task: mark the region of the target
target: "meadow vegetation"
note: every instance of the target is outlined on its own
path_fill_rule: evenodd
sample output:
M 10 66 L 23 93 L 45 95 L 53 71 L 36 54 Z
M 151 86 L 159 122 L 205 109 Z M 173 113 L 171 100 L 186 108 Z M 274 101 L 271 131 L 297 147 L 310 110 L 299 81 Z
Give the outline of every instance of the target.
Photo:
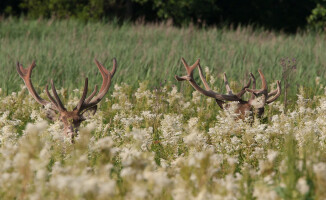
M 165 24 L 139 25 L 126 24 L 119 26 L 114 24 L 92 23 L 85 24 L 74 21 L 29 21 L 10 19 L 0 22 L 0 89 L 0 199 L 240 199 L 326 199 L 326 97 L 325 86 L 326 44 L 325 35 L 306 33 L 291 35 L 260 30 L 254 31 L 248 27 L 231 30 L 214 28 L 205 29 L 187 28 L 175 28 Z M 262 118 L 237 120 L 232 105 L 226 110 L 219 109 L 214 99 L 205 97 L 192 89 L 188 83 L 180 83 L 174 80 L 174 74 L 183 75 L 185 70 L 180 62 L 181 55 L 191 64 L 199 56 L 209 83 L 215 91 L 225 92 L 221 72 L 227 72 L 233 91 L 237 91 L 248 79 L 249 71 L 257 75 L 258 67 L 263 70 L 270 88 L 275 88 L 275 81 L 280 80 L 286 83 L 290 105 L 287 110 L 281 99 L 268 105 Z M 100 104 L 97 113 L 82 123 L 78 136 L 72 145 L 70 138 L 64 136 L 61 121 L 51 122 L 46 118 L 46 112 L 31 96 L 16 72 L 15 65 L 18 60 L 27 66 L 36 58 L 37 64 L 32 76 L 33 82 L 43 99 L 47 99 L 44 88 L 49 79 L 53 78 L 64 103 L 71 110 L 79 101 L 84 78 L 89 76 L 90 88 L 102 81 L 93 61 L 94 57 L 103 62 L 108 70 L 112 66 L 111 58 L 117 57 L 118 67 L 109 92 Z
M 325 95 L 316 96 L 312 99 L 304 99 L 303 88 L 293 109 L 285 113 L 283 104 L 278 101 L 270 104 L 263 120 L 236 120 L 232 107 L 228 110 L 220 112 L 213 98 L 204 97 L 197 92 L 190 93 L 190 98 L 185 97 L 185 91 L 180 92 L 177 87 L 166 84 L 154 90 L 149 89 L 147 82 L 143 82 L 135 91 L 127 84 L 117 84 L 111 88 L 113 92 L 103 101 L 97 113 L 82 124 L 79 134 L 72 145 L 70 138 L 64 136 L 60 120 L 54 123 L 47 121 L 45 112 L 27 92 L 25 86 L 20 91 L 1 98 L 0 133 L 0 199 L 7 199 L 145 199 L 322 199 L 326 198 L 325 188 L 326 184 L 326 99 Z M 79 100 L 81 91 L 76 89 L 66 102 L 70 110 Z M 67 91 L 61 88 L 60 95 L 66 97 Z
M 167 24 L 135 25 L 126 23 L 120 26 L 114 23 L 107 24 L 101 23 L 83 23 L 71 20 L 57 21 L 45 20 L 25 21 L 22 17 L 20 20 L 14 19 L 3 20 L 0 24 L 0 87 L 5 95 L 19 90 L 19 86 L 22 82 L 15 70 L 16 61 L 20 61 L 26 67 L 35 59 L 37 65 L 32 77 L 36 87 L 42 91 L 52 77 L 56 85 L 61 86 L 70 90 L 81 87 L 85 77 L 89 77 L 89 84 L 94 85 L 99 83 L 101 79 L 93 61 L 95 57 L 109 68 L 113 57 L 117 58 L 119 68 L 114 79 L 115 83 L 127 83 L 135 89 L 141 81 L 148 80 L 151 88 L 156 87 L 165 80 L 175 85 L 174 75 L 183 73 L 183 67 L 179 59 L 183 57 L 190 63 L 194 62 L 197 58 L 201 58 L 201 66 L 208 66 L 217 80 L 216 85 L 219 90 L 224 91 L 222 76 L 223 72 L 227 73 L 229 80 L 233 80 L 239 88 L 248 80 L 249 72 L 256 74 L 258 67 L 262 69 L 268 81 L 279 80 L 283 81 L 281 60 L 287 58 L 296 60 L 296 68 L 295 75 L 290 81 L 289 95 L 296 98 L 299 86 L 304 86 L 307 94 L 311 97 L 316 94 L 322 94 L 323 90 L 316 86 L 316 77 L 324 77 L 326 64 L 326 43 L 325 34 L 301 33 L 294 35 L 289 35 L 261 30 L 253 30 L 249 27 L 240 27 L 233 30 L 217 28 L 198 29 L 194 27 L 182 28 L 176 28 Z M 322 78 L 318 81 L 324 86 L 326 80 Z

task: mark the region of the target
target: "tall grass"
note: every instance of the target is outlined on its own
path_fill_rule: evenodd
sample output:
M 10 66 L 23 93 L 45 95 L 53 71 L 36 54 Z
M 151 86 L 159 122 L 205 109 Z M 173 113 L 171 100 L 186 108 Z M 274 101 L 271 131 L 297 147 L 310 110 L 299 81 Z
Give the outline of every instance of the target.
M 100 84 L 101 78 L 93 60 L 95 58 L 104 63 L 107 68 L 111 68 L 111 58 L 116 57 L 118 61 L 118 69 L 114 79 L 114 83 L 126 82 L 136 88 L 139 81 L 149 80 L 151 88 L 166 80 L 179 85 L 174 79 L 175 74 L 183 75 L 185 71 L 180 61 L 183 56 L 190 64 L 200 57 L 202 66 L 208 66 L 212 72 L 218 79 L 216 87 L 224 90 L 221 75 L 225 71 L 228 75 L 230 80 L 236 81 L 239 88 L 248 77 L 248 73 L 252 72 L 258 76 L 257 69 L 262 68 L 269 84 L 282 78 L 282 67 L 280 63 L 282 58 L 295 58 L 297 62 L 297 68 L 294 76 L 290 83 L 289 95 L 294 97 L 297 92 L 299 85 L 305 85 L 306 94 L 310 96 L 323 92 L 316 85 L 315 80 L 317 76 L 325 77 L 326 55 L 326 36 L 307 33 L 293 35 L 264 31 L 255 31 L 248 27 L 242 27 L 232 30 L 215 28 L 197 29 L 193 27 L 183 28 L 177 28 L 162 24 L 144 25 L 132 25 L 127 23 L 120 26 L 115 24 L 91 23 L 86 24 L 70 20 L 60 21 L 42 20 L 28 21 L 21 19 L 7 19 L 0 22 L 0 87 L 5 95 L 19 90 L 19 85 L 24 84 L 14 69 L 17 61 L 22 62 L 26 68 L 35 59 L 37 64 L 32 77 L 34 83 L 38 90 L 43 89 L 48 80 L 53 78 L 57 86 L 70 89 L 82 87 L 84 78 L 89 77 L 91 88 L 96 84 Z M 325 85 L 325 79 L 321 78 L 320 83 Z

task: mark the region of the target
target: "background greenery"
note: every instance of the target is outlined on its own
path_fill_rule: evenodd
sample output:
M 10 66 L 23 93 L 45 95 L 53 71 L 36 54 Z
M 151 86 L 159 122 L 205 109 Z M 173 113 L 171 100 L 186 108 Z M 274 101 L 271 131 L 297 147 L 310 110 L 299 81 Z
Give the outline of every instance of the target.
M 113 81 L 117 83 L 125 82 L 138 89 L 138 83 L 147 80 L 151 89 L 163 84 L 188 85 L 179 83 L 174 79 L 174 75 L 184 75 L 185 71 L 179 58 L 184 57 L 190 64 L 200 57 L 202 66 L 208 66 L 213 76 L 217 80 L 215 86 L 219 91 L 224 91 L 224 87 L 221 74 L 226 71 L 236 90 L 248 79 L 248 73 L 252 72 L 258 77 L 257 69 L 262 68 L 269 84 L 281 79 L 283 84 L 286 74 L 283 70 L 284 65 L 293 65 L 280 60 L 288 58 L 291 63 L 294 58 L 296 70 L 292 70 L 288 79 L 290 96 L 295 97 L 300 86 L 304 86 L 308 97 L 325 92 L 320 85 L 316 86 L 316 78 L 321 77 L 317 83 L 325 85 L 326 47 L 326 39 L 324 34 L 306 33 L 291 35 L 261 30 L 254 30 L 250 27 L 239 27 L 234 30 L 214 28 L 199 29 L 191 26 L 186 28 L 178 28 L 165 24 L 143 25 L 137 25 L 126 23 L 119 25 L 112 23 L 85 23 L 74 20 L 26 20 L 22 19 L 9 19 L 1 21 L 0 30 L 0 87 L 5 95 L 18 90 L 23 83 L 15 70 L 16 62 L 20 61 L 26 67 L 35 59 L 37 64 L 32 76 L 33 82 L 38 90 L 42 90 L 52 77 L 58 88 L 64 87 L 70 90 L 83 87 L 84 78 L 89 77 L 90 90 L 97 84 L 101 84 L 101 77 L 92 59 L 96 58 L 108 68 L 112 67 L 112 58 L 116 57 L 118 61 L 118 69 Z
M 46 1 L 34 0 L 1 0 L 0 12 L 4 17 L 0 18 L 0 129 L 0 173 L 0 199 L 30 198 L 69 199 L 79 198 L 96 199 L 106 191 L 118 199 L 135 197 L 133 191 L 149 191 L 145 194 L 148 199 L 171 199 L 174 191 L 186 191 L 190 197 L 199 198 L 206 194 L 237 195 L 233 198 L 264 199 L 267 195 L 287 199 L 324 199 L 326 182 L 325 145 L 325 96 L 326 36 L 323 32 L 325 25 L 325 1 L 255 1 L 167 0 L 163 2 L 156 0 L 138 0 L 120 1 L 86 0 L 79 1 L 55 0 Z M 118 68 L 112 84 L 121 83 L 119 87 L 111 87 L 109 99 L 102 102 L 97 114 L 82 124 L 80 137 L 73 146 L 66 142 L 58 121 L 49 124 L 42 122 L 46 117 L 44 111 L 25 89 L 19 89 L 23 84 L 15 69 L 16 62 L 21 61 L 26 68 L 35 59 L 37 64 L 32 76 L 33 82 L 39 92 L 43 90 L 50 79 L 54 79 L 57 88 L 67 88 L 59 92 L 68 109 L 72 108 L 80 96 L 83 83 L 85 77 L 89 77 L 90 91 L 97 84 L 101 84 L 101 77 L 93 61 L 96 57 L 110 70 L 113 56 L 118 59 Z M 213 100 L 197 94 L 186 82 L 180 83 L 173 79 L 175 74 L 184 75 L 185 71 L 180 61 L 182 56 L 191 64 L 200 57 L 202 66 L 210 69 L 209 79 L 215 91 L 225 92 L 222 76 L 223 72 L 227 72 L 232 89 L 237 90 L 248 80 L 248 73 L 252 72 L 258 77 L 257 69 L 262 68 L 269 84 L 281 79 L 283 91 L 289 91 L 288 98 L 293 109 L 286 110 L 279 100 L 266 108 L 264 118 L 251 123 L 236 120 L 230 108 L 221 113 Z M 152 188 L 165 188 L 155 195 Z M 157 180 L 168 180 L 163 187 Z M 165 176 L 153 176 L 163 171 Z M 129 169 L 135 173 L 122 173 Z M 199 81 L 197 71 L 194 77 Z M 297 32 L 292 35 L 284 32 Z
M 0 3 L 0 13 L 4 16 L 25 16 L 31 19 L 35 19 L 40 17 L 47 18 L 57 18 L 61 19 L 74 18 L 83 21 L 105 21 L 116 20 L 123 24 L 124 20 L 153 22 L 170 20 L 174 25 L 181 26 L 191 23 L 201 26 L 212 25 L 250 25 L 289 32 L 295 32 L 299 29 L 304 29 L 308 26 L 313 29 L 322 30 L 325 28 L 326 4 L 326 0 L 243 0 L 241 1 L 235 0 L 155 0 L 2 0 Z

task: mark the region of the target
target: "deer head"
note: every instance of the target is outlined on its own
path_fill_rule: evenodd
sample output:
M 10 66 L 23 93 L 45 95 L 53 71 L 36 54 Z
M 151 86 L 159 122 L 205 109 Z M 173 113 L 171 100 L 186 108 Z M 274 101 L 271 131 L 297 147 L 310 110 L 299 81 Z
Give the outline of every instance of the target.
M 186 69 L 187 75 L 181 77 L 175 76 L 176 80 L 181 81 L 187 80 L 193 88 L 202 94 L 206 96 L 214 98 L 221 109 L 229 107 L 229 104 L 225 103 L 228 101 L 238 101 L 237 107 L 235 112 L 239 114 L 239 118 L 243 119 L 246 117 L 246 113 L 256 113 L 258 117 L 262 116 L 264 112 L 264 106 L 276 100 L 280 96 L 281 92 L 280 81 L 277 81 L 277 88 L 268 94 L 268 90 L 266 80 L 261 70 L 258 70 L 262 81 L 262 85 L 261 89 L 256 89 L 256 80 L 253 74 L 250 72 L 250 78 L 247 84 L 243 87 L 239 93 L 235 94 L 232 91 L 229 85 L 226 74 L 224 72 L 224 82 L 227 90 L 227 94 L 220 94 L 212 91 L 207 82 L 203 74 L 202 69 L 200 65 L 200 58 L 190 67 L 183 58 L 181 60 Z M 198 85 L 195 81 L 193 77 L 193 70 L 198 66 L 199 71 L 199 75 L 206 89 L 204 89 Z M 246 92 L 250 92 L 251 96 L 249 100 L 243 100 L 242 97 Z M 253 81 L 253 88 L 250 90 L 251 78 Z
M 105 95 L 109 89 L 111 84 L 111 80 L 115 73 L 116 69 L 116 60 L 114 57 L 113 62 L 113 69 L 109 71 L 100 63 L 95 59 L 95 62 L 102 76 L 103 81 L 100 89 L 97 94 L 97 86 L 95 86 L 94 90 L 87 98 L 88 82 L 88 78 L 85 79 L 85 83 L 83 93 L 76 107 L 72 111 L 68 111 L 64 106 L 58 95 L 56 90 L 52 78 L 51 81 L 51 85 L 53 96 L 49 93 L 48 86 L 47 84 L 45 90 L 50 101 L 45 100 L 40 97 L 35 90 L 31 81 L 31 77 L 32 71 L 36 65 L 34 60 L 26 70 L 18 61 L 16 69 L 18 73 L 23 80 L 29 92 L 37 102 L 44 106 L 48 107 L 47 112 L 47 116 L 50 120 L 54 120 L 58 119 L 62 121 L 64 125 L 64 131 L 66 135 L 71 137 L 72 141 L 77 132 L 80 125 L 86 119 L 84 115 L 86 111 L 91 111 L 94 115 L 97 109 L 97 105 L 102 99 Z

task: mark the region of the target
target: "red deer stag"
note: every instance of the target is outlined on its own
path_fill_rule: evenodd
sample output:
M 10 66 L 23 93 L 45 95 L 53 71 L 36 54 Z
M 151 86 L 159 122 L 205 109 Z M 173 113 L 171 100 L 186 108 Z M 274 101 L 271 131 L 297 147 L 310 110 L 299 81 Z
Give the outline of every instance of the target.
M 26 69 L 18 62 L 17 65 L 17 71 L 24 82 L 29 92 L 37 102 L 44 106 L 48 106 L 47 113 L 47 117 L 51 120 L 56 120 L 57 113 L 59 113 L 58 119 L 62 121 L 64 125 L 64 131 L 67 136 L 71 135 L 72 141 L 77 132 L 80 125 L 85 119 L 84 113 L 89 110 L 95 114 L 97 109 L 97 105 L 102 99 L 108 91 L 111 84 L 111 80 L 115 73 L 116 69 L 116 60 L 114 57 L 113 62 L 113 69 L 109 71 L 99 62 L 95 58 L 95 62 L 102 76 L 103 81 L 100 89 L 97 95 L 97 84 L 92 92 L 86 99 L 88 87 L 88 78 L 85 79 L 85 83 L 83 93 L 76 107 L 71 111 L 67 111 L 59 97 L 56 90 L 52 78 L 51 80 L 51 84 L 53 96 L 49 93 L 48 86 L 47 84 L 45 90 L 50 101 L 45 100 L 40 97 L 35 90 L 32 83 L 31 79 L 32 69 L 36 66 L 35 61 Z
M 200 58 L 190 67 L 182 57 L 182 62 L 186 69 L 187 75 L 181 77 L 175 76 L 176 80 L 183 81 L 187 80 L 195 90 L 206 96 L 211 97 L 215 99 L 220 108 L 228 107 L 230 104 L 223 105 L 228 101 L 237 101 L 238 103 L 235 112 L 239 114 L 239 118 L 243 119 L 246 117 L 246 113 L 256 113 L 257 117 L 261 117 L 264 112 L 264 106 L 276 100 L 280 96 L 281 92 L 280 81 L 277 81 L 277 89 L 269 93 L 268 92 L 268 87 L 264 76 L 261 70 L 258 70 L 262 81 L 262 89 L 256 89 L 256 80 L 252 73 L 250 73 L 250 78 L 247 84 L 242 89 L 239 93 L 235 94 L 232 91 L 230 87 L 225 72 L 224 75 L 224 81 L 226 88 L 228 94 L 220 94 L 212 91 L 207 82 L 203 74 L 202 69 L 200 65 Z M 193 70 L 198 66 L 199 70 L 199 74 L 202 81 L 206 89 L 204 89 L 198 85 L 195 81 L 193 77 Z M 251 93 L 251 96 L 249 100 L 243 100 L 242 97 L 246 91 Z M 253 88 L 250 90 L 251 78 L 253 81 Z

